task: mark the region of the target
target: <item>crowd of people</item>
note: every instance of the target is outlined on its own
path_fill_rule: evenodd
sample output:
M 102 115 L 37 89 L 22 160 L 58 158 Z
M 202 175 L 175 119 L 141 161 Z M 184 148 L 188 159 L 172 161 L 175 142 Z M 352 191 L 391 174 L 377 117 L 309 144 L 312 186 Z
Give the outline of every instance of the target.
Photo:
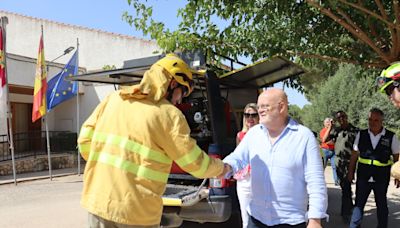
M 368 118 L 368 128 L 361 130 L 348 123 L 346 113 L 343 111 L 336 112 L 335 117 L 339 124 L 337 127 L 332 127 L 333 121 L 329 119 L 331 124 L 323 122 L 325 126 L 321 131 L 320 137 L 322 150 L 327 147 L 325 142 L 332 142 L 337 162 L 332 164 L 334 173 L 337 169 L 337 174 L 332 174 L 339 176 L 339 184 L 342 190 L 341 214 L 345 222 L 349 223 L 351 228 L 360 227 L 363 215 L 363 210 L 371 190 L 375 191 L 374 192 L 377 209 L 378 227 L 387 227 L 388 221 L 388 212 L 386 196 L 390 178 L 390 170 L 392 163 L 398 161 L 400 149 L 397 137 L 393 132 L 383 127 L 384 113 L 380 109 L 372 108 L 369 113 Z M 353 204 L 351 186 L 354 179 L 357 166 L 357 174 L 355 201 Z M 398 179 L 395 179 L 395 186 L 399 186 Z M 330 155 L 330 153 L 323 153 L 323 156 Z M 324 133 L 327 131 L 331 133 Z
M 361 227 L 365 204 L 371 191 L 374 191 L 377 213 L 377 228 L 388 228 L 388 216 L 387 193 L 391 172 L 394 179 L 394 185 L 400 188 L 400 167 L 399 158 L 400 146 L 395 133 L 383 127 L 384 117 L 383 111 L 377 108 L 372 108 L 368 115 L 368 129 L 359 129 L 348 122 L 348 117 L 345 111 L 338 110 L 333 118 L 328 117 L 323 121 L 324 126 L 319 133 L 320 148 L 322 152 L 322 163 L 318 161 L 318 150 L 314 140 L 307 128 L 297 123 L 288 116 L 288 104 L 286 94 L 281 90 L 275 88 L 264 91 L 259 97 L 257 104 L 260 124 L 253 127 L 250 131 L 246 130 L 246 138 L 242 139 L 235 151 L 223 160 L 228 166 L 225 170 L 223 176 L 227 178 L 240 172 L 248 166 L 253 167 L 251 174 L 250 183 L 257 183 L 251 185 L 251 199 L 244 204 L 240 202 L 243 220 L 243 227 L 321 227 L 321 219 L 327 218 L 327 196 L 325 184 L 323 177 L 323 171 L 330 160 L 335 185 L 339 185 L 342 191 L 341 198 L 341 209 L 340 213 L 344 221 L 351 228 Z M 396 108 L 400 108 L 400 63 L 395 63 L 385 70 L 377 80 L 381 92 L 386 93 Z M 353 202 L 353 195 L 351 186 L 355 177 L 357 169 L 355 199 Z
M 363 210 L 369 194 L 373 189 L 377 206 L 378 228 L 388 227 L 388 212 L 386 195 L 391 173 L 395 179 L 395 186 L 400 187 L 399 143 L 395 134 L 383 127 L 384 113 L 376 107 L 370 110 L 368 118 L 368 129 L 361 130 L 349 123 L 346 111 L 336 111 L 334 118 L 326 118 L 320 134 L 321 146 L 311 130 L 292 119 L 288 113 L 288 98 L 283 90 L 275 88 L 264 90 L 259 96 L 257 102 L 246 105 L 243 111 L 243 128 L 237 135 L 237 148 L 222 160 L 210 157 L 196 145 L 196 141 L 190 137 L 190 129 L 183 115 L 175 105 L 180 103 L 183 97 L 188 96 L 193 91 L 192 71 L 183 60 L 174 55 L 168 55 L 152 66 L 145 74 L 140 84 L 117 91 L 101 102 L 83 126 L 78 139 L 78 144 L 83 157 L 87 160 L 81 204 L 89 213 L 89 228 L 121 227 L 130 228 L 142 228 L 159 227 L 162 211 L 162 198 L 172 161 L 176 162 L 183 170 L 199 178 L 216 177 L 237 179 L 237 192 L 240 204 L 244 228 L 272 227 L 279 228 L 321 228 L 321 220 L 327 218 L 328 197 L 324 173 L 325 164 L 330 159 L 335 183 L 342 189 L 341 215 L 351 228 L 360 226 L 363 216 Z M 381 91 L 387 94 L 395 106 L 400 108 L 400 63 L 395 63 L 383 72 L 378 80 Z M 356 196 L 353 204 L 351 185 L 356 174 Z M 128 120 L 127 116 L 140 116 Z

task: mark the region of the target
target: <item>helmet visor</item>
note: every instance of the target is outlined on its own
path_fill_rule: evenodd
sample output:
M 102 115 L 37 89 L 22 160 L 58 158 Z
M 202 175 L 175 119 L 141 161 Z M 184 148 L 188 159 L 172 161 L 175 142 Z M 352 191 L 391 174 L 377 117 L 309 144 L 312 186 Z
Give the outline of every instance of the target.
M 384 88 L 384 92 L 385 92 L 387 96 L 391 96 L 391 95 L 393 92 L 395 88 L 399 88 L 400 84 L 400 83 L 396 81 L 392 81 L 394 82 L 388 85 L 388 86 Z
M 378 87 L 382 93 L 386 93 L 386 95 L 390 96 L 395 88 L 397 88 L 400 86 L 400 82 L 394 80 L 390 78 L 384 77 L 380 76 L 382 77 L 378 77 L 376 81 Z
M 393 79 L 387 77 L 381 76 L 376 79 L 376 84 L 379 89 L 382 93 L 386 92 L 384 91 L 386 87 L 388 87 L 391 83 L 392 85 Z
M 192 92 L 194 85 L 194 81 L 192 80 L 186 75 L 182 73 L 176 73 L 176 75 L 180 76 L 184 83 L 185 84 L 181 84 L 182 86 L 182 88 L 183 96 L 186 97 Z M 176 80 L 179 82 L 177 83 L 182 83 L 178 81 L 180 80 Z

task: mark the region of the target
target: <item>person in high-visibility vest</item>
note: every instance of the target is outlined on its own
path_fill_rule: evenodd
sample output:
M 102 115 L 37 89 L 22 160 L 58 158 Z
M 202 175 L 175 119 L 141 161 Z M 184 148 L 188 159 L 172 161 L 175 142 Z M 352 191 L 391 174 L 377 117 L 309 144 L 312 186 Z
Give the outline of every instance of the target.
M 359 131 L 354 142 L 353 150 L 349 165 L 348 180 L 351 181 L 354 179 L 355 168 L 358 160 L 356 184 L 356 197 L 350 224 L 350 228 L 356 228 L 360 226 L 363 216 L 363 211 L 369 195 L 372 189 L 374 191 L 375 201 L 377 208 L 378 228 L 386 228 L 388 224 L 387 192 L 390 179 L 390 170 L 392 163 L 398 161 L 400 149 L 398 140 L 395 134 L 383 127 L 384 114 L 380 109 L 374 108 L 369 111 L 368 124 L 370 128 Z M 398 187 L 400 183 L 398 179 L 395 179 L 395 185 Z
M 396 62 L 391 64 L 388 68 L 383 70 L 380 75 L 377 79 L 377 84 L 380 89 L 381 92 L 386 94 L 389 98 L 395 107 L 400 108 L 400 62 Z M 392 166 L 391 173 L 392 176 L 397 179 L 400 179 L 400 161 L 398 161 Z
M 188 96 L 193 90 L 192 71 L 184 61 L 175 55 L 169 54 L 152 65 L 144 75 L 139 85 L 128 86 L 111 94 L 99 104 L 83 125 L 78 139 L 78 143 L 81 155 L 87 161 L 84 173 L 84 180 L 81 204 L 89 213 L 89 227 L 159 227 L 163 208 L 162 198 L 173 161 L 185 171 L 198 178 L 204 178 L 216 176 L 223 172 L 224 166 L 221 160 L 209 156 L 197 146 L 196 141 L 190 137 L 190 129 L 183 114 L 175 105 L 180 103 L 183 97 Z

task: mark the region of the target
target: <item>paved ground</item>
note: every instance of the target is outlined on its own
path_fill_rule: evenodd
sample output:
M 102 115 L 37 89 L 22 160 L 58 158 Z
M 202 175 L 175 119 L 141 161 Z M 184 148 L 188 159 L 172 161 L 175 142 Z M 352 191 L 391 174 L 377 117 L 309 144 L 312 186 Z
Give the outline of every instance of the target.
M 328 166 L 325 171 L 325 175 L 327 183 L 328 189 L 328 213 L 330 216 L 329 223 L 325 223 L 324 226 L 326 228 L 332 228 L 349 227 L 342 219 L 340 215 L 340 211 L 341 191 L 340 187 L 334 185 L 331 168 L 332 167 Z M 388 197 L 389 217 L 389 221 L 388 228 L 396 228 L 400 227 L 400 188 L 396 189 L 392 180 L 389 185 L 387 197 Z M 371 193 L 366 206 L 365 211 L 365 216 L 362 224 L 362 228 L 373 228 L 377 227 L 376 209 L 374 199 L 373 193 Z M 353 196 L 355 191 L 355 184 L 353 184 Z
M 49 172 L 44 172 L 22 175 L 18 175 L 18 180 L 24 182 L 19 182 L 17 186 L 14 185 L 12 176 L 0 178 L 0 228 L 7 228 L 85 228 L 87 223 L 86 219 L 87 215 L 85 210 L 80 207 L 79 202 L 82 185 L 82 176 L 75 175 L 76 169 L 67 169 L 63 170 L 53 171 L 53 180 L 37 178 L 46 178 Z M 347 227 L 339 215 L 340 207 L 340 189 L 333 185 L 330 166 L 326 168 L 326 176 L 329 192 L 329 207 L 328 212 L 330 216 L 330 222 L 323 225 L 327 228 L 334 228 Z M 400 227 L 400 189 L 395 189 L 392 182 L 388 194 L 390 215 L 389 220 L 389 228 L 395 228 Z M 363 228 L 371 228 L 376 227 L 376 212 L 372 193 L 366 209 L 366 216 L 363 224 Z M 201 227 L 211 227 L 209 224 L 205 224 Z M 232 227 L 233 224 L 231 224 L 225 227 Z
M 14 184 L 0 185 L 0 227 L 5 228 L 75 228 L 86 227 L 86 213 L 79 205 L 80 193 L 82 186 L 82 176 L 74 175 L 69 176 L 54 177 L 52 181 L 45 179 L 33 181 L 29 181 L 20 183 L 16 186 Z

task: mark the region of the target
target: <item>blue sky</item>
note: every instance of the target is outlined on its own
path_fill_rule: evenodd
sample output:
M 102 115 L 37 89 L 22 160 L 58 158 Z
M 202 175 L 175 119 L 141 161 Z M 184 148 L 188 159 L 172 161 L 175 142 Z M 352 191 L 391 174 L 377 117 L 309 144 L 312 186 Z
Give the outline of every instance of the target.
M 106 31 L 139 37 L 143 37 L 142 33 L 129 26 L 126 22 L 122 20 L 122 15 L 124 11 L 133 12 L 133 8 L 127 4 L 127 0 L 1 0 L 0 9 L 3 10 L 33 17 L 41 18 L 64 23 L 73 25 L 77 25 Z M 178 8 L 184 6 L 185 1 L 171 0 L 148 0 L 148 2 L 154 6 L 153 13 L 156 20 L 164 22 L 170 28 L 176 28 L 179 22 L 177 18 L 176 13 Z M 296 104 L 302 108 L 304 104 L 308 103 L 304 96 L 296 91 L 289 88 L 284 88 L 288 95 L 290 104 Z M 279 83 L 274 86 L 280 88 L 283 86 Z

